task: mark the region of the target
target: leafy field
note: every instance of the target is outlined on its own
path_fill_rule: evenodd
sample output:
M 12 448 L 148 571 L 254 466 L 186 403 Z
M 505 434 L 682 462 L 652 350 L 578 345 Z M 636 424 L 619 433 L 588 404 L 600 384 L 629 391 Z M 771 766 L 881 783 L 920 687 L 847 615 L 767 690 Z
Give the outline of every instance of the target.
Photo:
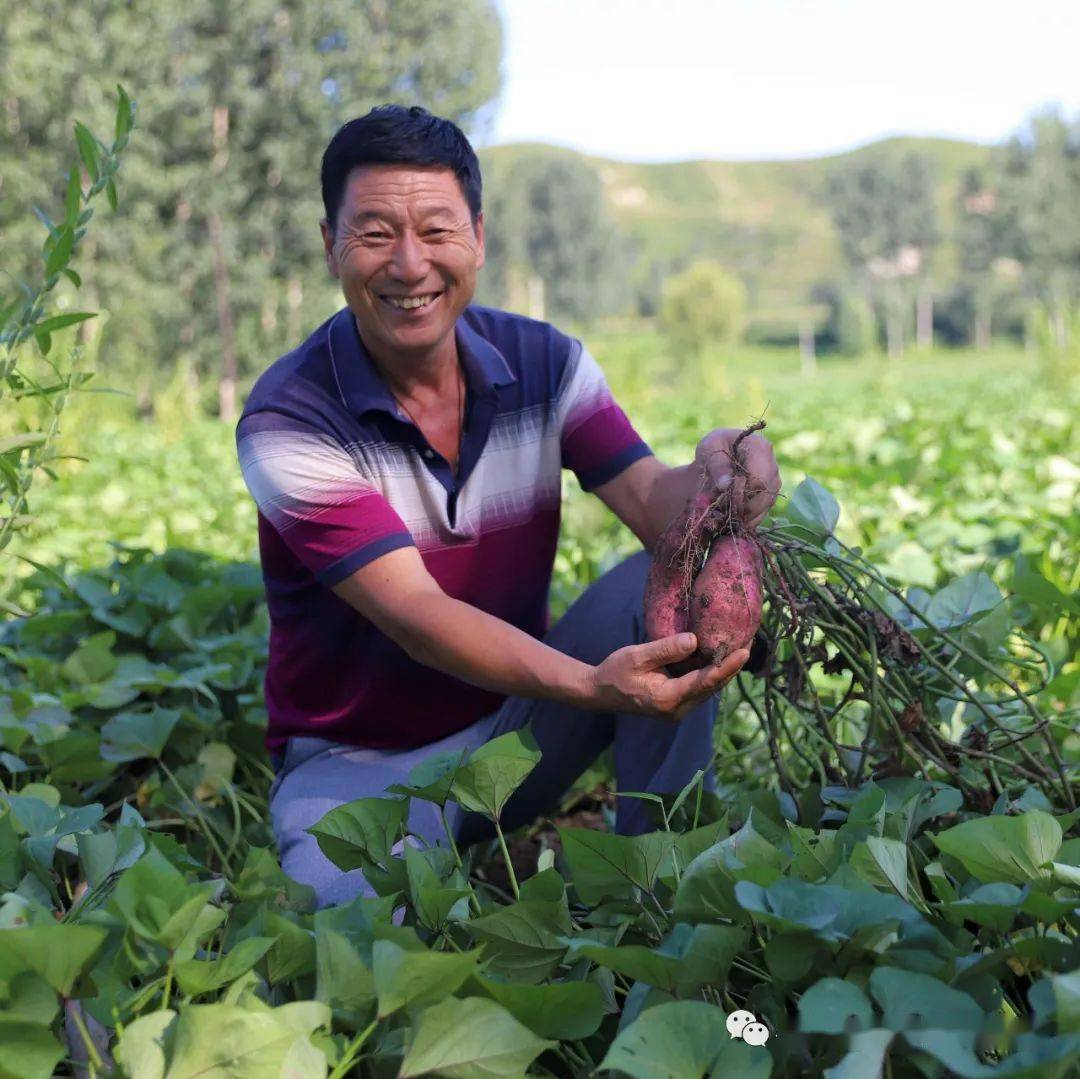
M 518 881 L 495 849 L 395 848 L 410 798 L 457 799 L 496 820 L 510 790 L 536 762 L 528 737 L 512 736 L 415 778 L 414 789 L 342 807 L 316 826 L 325 852 L 342 867 L 362 867 L 383 898 L 313 912 L 309 893 L 279 872 L 268 827 L 260 690 L 267 627 L 254 551 L 254 512 L 235 467 L 231 430 L 174 411 L 155 425 L 134 423 L 112 398 L 84 398 L 65 421 L 87 459 L 36 490 L 37 529 L 17 550 L 49 568 L 26 576 L 20 600 L 33 616 L 7 625 L 0 647 L 0 1045 L 0 1076 L 46 1076 L 72 1057 L 131 1076 L 397 1075 L 584 1075 L 601 1068 L 636 1076 L 1069 1076 L 1080 1063 L 1080 847 L 1076 812 L 1054 785 L 1009 780 L 1019 749 L 1006 744 L 984 768 L 880 770 L 847 787 L 840 773 L 818 775 L 801 736 L 777 740 L 791 784 L 778 782 L 759 686 L 747 677 L 722 700 L 714 793 L 698 782 L 656 807 L 657 831 L 634 840 L 569 825 L 515 845 Z M 1080 453 L 1074 423 L 1080 392 L 1014 352 L 822 366 L 815 379 L 801 379 L 792 357 L 750 350 L 674 372 L 653 339 L 643 334 L 592 341 L 622 404 L 662 457 L 680 463 L 711 426 L 740 426 L 764 409 L 786 481 L 775 534 L 811 536 L 802 559 L 827 584 L 819 552 L 856 549 L 882 576 L 871 595 L 901 594 L 916 612 L 905 624 L 924 656 L 905 676 L 948 700 L 941 679 L 963 683 L 959 708 L 934 723 L 939 733 L 982 730 L 977 710 L 1028 738 L 1011 702 L 1029 700 L 1040 719 L 1036 755 L 1058 754 L 1075 791 L 1080 672 L 1077 660 Z M 630 535 L 569 481 L 552 607 L 557 615 L 582 586 L 634 548 Z M 836 704 L 836 738 L 851 742 L 875 717 L 867 702 L 846 703 L 837 677 L 819 668 L 810 675 L 817 699 Z M 725 1015 L 750 1010 L 772 1033 L 764 1047 L 728 1037 Z M 829 504 L 807 473 L 843 507 L 833 530 Z M 978 781 L 991 795 L 983 805 L 964 797 Z

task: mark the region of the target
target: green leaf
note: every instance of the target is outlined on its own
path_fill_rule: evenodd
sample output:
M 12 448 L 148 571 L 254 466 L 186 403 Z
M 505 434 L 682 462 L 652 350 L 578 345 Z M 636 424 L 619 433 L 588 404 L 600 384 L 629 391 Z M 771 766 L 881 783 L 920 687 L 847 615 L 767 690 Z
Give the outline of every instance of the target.
M 281 915 L 268 911 L 264 917 L 264 932 L 276 936 L 276 942 L 267 955 L 267 970 L 269 981 L 274 985 L 314 973 L 316 968 L 316 943 L 311 931 Z
M 930 976 L 898 968 L 879 966 L 872 973 L 870 979 L 871 993 L 883 1012 L 883 1026 L 894 1031 L 929 1029 L 967 1030 L 977 1031 L 983 1028 L 985 1015 L 981 1007 L 967 994 L 953 988 Z
M 117 84 L 118 101 L 115 126 L 115 138 L 119 140 L 131 131 L 133 120 L 133 106 L 130 98 L 122 86 Z
M 823 1074 L 826 1079 L 866 1079 L 871 1076 L 878 1077 L 882 1076 L 886 1053 L 894 1037 L 893 1031 L 874 1029 L 857 1032 L 850 1037 L 848 1052 L 838 1064 L 825 1070 Z
M 452 785 L 451 795 L 463 808 L 484 814 L 493 820 L 498 820 L 507 801 L 541 759 L 541 754 L 529 729 L 523 728 L 500 736 L 480 746 L 458 770 Z
M 116 1048 L 115 1055 L 124 1075 L 133 1079 L 164 1079 L 167 1055 L 177 1013 L 169 1008 L 141 1016 L 125 1026 Z
M 676 990 L 679 997 L 693 996 L 703 985 L 712 985 L 721 988 L 725 986 L 729 969 L 734 959 L 744 948 L 748 939 L 748 932 L 743 927 L 705 924 L 694 927 L 678 957 L 679 963 L 676 979 Z
M 275 943 L 277 938 L 254 936 L 241 940 L 224 956 L 215 960 L 205 960 L 193 959 L 175 964 L 175 972 L 178 984 L 189 996 L 196 996 L 219 989 L 230 984 L 256 965 Z
M 435 1003 L 454 993 L 476 968 L 478 952 L 454 953 L 419 951 L 407 951 L 391 941 L 379 940 L 374 943 L 372 969 L 378 1002 L 378 1017 L 382 1020 L 407 1005 L 424 1006 Z
M 74 126 L 75 136 L 80 156 L 92 181 L 96 182 L 99 177 L 99 151 L 94 137 L 87 127 L 80 122 L 76 121 Z
M 1000 932 L 1008 931 L 1020 910 L 1021 905 L 1028 894 L 1028 889 L 1005 883 L 996 883 L 978 886 L 963 898 L 941 904 L 944 910 L 955 917 L 995 929 Z
M 431 864 L 444 860 L 452 867 L 454 863 L 452 854 L 440 848 L 421 850 L 406 844 L 404 851 L 410 898 L 420 923 L 435 932 L 440 932 L 448 921 L 465 917 L 467 910 L 466 898 L 470 894 L 460 874 L 455 874 L 462 887 L 447 886 Z
M 473 997 L 465 999 L 450 998 L 425 1010 L 417 1023 L 399 1074 L 402 1079 L 436 1072 L 451 1079 L 479 1079 L 483 1077 L 508 1075 L 521 1076 L 540 1053 L 554 1046 L 554 1042 L 540 1038 L 494 1001 Z
M 871 1028 L 874 1022 L 873 1008 L 869 1000 L 858 986 L 851 982 L 834 977 L 824 977 L 803 993 L 799 1001 L 799 1030 L 807 1033 L 848 1034 Z
M 111 209 L 115 212 L 118 207 L 118 195 L 115 181 L 110 177 L 106 183 L 106 195 Z
M 120 826 L 112 830 L 94 834 L 79 834 L 76 838 L 77 849 L 85 878 L 92 888 L 100 887 L 110 875 L 130 867 L 141 857 L 146 848 L 145 841 L 137 827 Z
M 674 835 L 669 832 L 656 832 L 638 836 L 623 836 L 576 828 L 559 828 L 558 832 L 563 846 L 563 853 L 571 869 L 574 886 L 583 901 L 594 904 L 607 897 L 618 898 L 630 895 L 633 886 L 649 892 L 652 888 L 659 870 L 674 845 Z
M 66 1055 L 65 1050 L 53 1036 L 48 1027 L 0 1015 L 0 1079 L 49 1079 L 60 1060 Z
M 45 272 L 45 277 L 48 278 L 58 273 L 67 266 L 72 254 L 74 245 L 74 230 L 66 225 L 61 227 L 46 259 Z
M 106 938 L 106 931 L 98 927 L 72 924 L 43 923 L 20 928 L 0 929 L 0 970 L 28 970 L 36 972 L 58 993 L 69 996 L 78 977 L 97 954 Z
M 65 201 L 65 221 L 69 226 L 74 227 L 78 217 L 82 199 L 81 177 L 77 166 L 72 166 L 69 175 Z
M 850 864 L 863 878 L 875 886 L 894 889 L 905 900 L 908 896 L 908 877 L 907 846 L 898 840 L 886 837 L 868 836 L 865 841 L 859 842 L 851 853 Z
M 753 825 L 754 817 L 752 812 L 741 829 L 701 853 L 686 867 L 675 897 L 675 915 L 678 920 L 692 923 L 728 920 L 741 912 L 734 891 L 735 882 L 744 878 L 761 883 L 770 883 L 778 878 L 786 860 L 784 855 L 757 832 Z
M 315 836 L 322 851 L 335 865 L 346 871 L 366 867 L 366 861 L 386 869 L 391 858 L 391 849 L 402 837 L 409 806 L 408 799 L 368 797 L 356 800 L 333 809 L 305 831 Z
M 976 571 L 954 581 L 944 587 L 933 596 L 925 612 L 927 620 L 938 629 L 946 630 L 963 625 L 997 606 L 1003 600 L 1000 591 L 991 579 L 981 571 Z
M 332 1007 L 334 1018 L 356 1024 L 366 1021 L 370 1010 L 376 999 L 373 977 L 368 964 L 364 960 L 357 942 L 335 928 L 321 925 L 316 917 L 316 999 Z
M 117 666 L 117 661 L 112 652 L 116 639 L 115 633 L 106 631 L 87 638 L 68 656 L 62 667 L 63 675 L 76 684 L 88 684 L 100 682 L 113 674 Z
M 101 742 L 100 751 L 103 758 L 117 762 L 124 762 L 147 758 L 159 758 L 169 738 L 181 717 L 180 711 L 156 707 L 150 713 L 121 713 L 113 716 L 101 727 Z
M 1052 975 L 1050 979 L 1052 984 L 1056 1010 L 1057 1032 L 1080 1034 L 1080 969 L 1066 974 Z
M 297 1002 L 262 1011 L 252 1011 L 233 1004 L 221 1003 L 188 1006 L 179 1013 L 172 1035 L 173 1048 L 168 1071 L 168 1079 L 208 1079 L 212 1076 L 249 1077 L 294 1074 L 316 1075 L 325 1074 L 325 1056 L 310 1045 L 309 1036 L 318 1026 L 329 1026 L 329 1010 L 315 1002 Z M 317 1071 L 293 1071 L 289 1064 L 298 1057 L 309 1067 L 315 1062 Z
M 723 1045 L 713 1063 L 709 1079 L 769 1079 L 772 1073 L 772 1057 L 765 1047 L 751 1045 L 737 1038 L 731 1038 Z
M 670 992 L 675 988 L 679 967 L 678 960 L 640 945 L 630 945 L 619 947 L 608 947 L 579 937 L 565 940 L 569 950 L 568 959 L 572 960 L 578 956 L 583 955 L 625 977 L 652 985 Z
M 6 454 L 20 451 L 24 449 L 43 444 L 48 441 L 48 436 L 42 432 L 25 432 L 0 438 L 0 454 Z
M 735 896 L 740 905 L 758 920 L 782 930 L 800 929 L 809 930 L 823 940 L 836 941 L 848 939 L 861 929 L 891 926 L 895 924 L 919 920 L 918 911 L 895 896 L 872 891 L 857 891 L 835 884 L 812 884 L 788 878 L 782 878 L 765 888 L 751 881 L 739 881 L 735 886 Z
M 966 821 L 932 837 L 940 851 L 957 859 L 970 874 L 987 883 L 1002 882 L 1021 884 L 1048 881 L 1053 876 L 1049 867 L 1062 843 L 1061 827 L 1052 816 L 1038 809 L 1013 817 L 998 815 Z
M 972 1031 L 929 1030 L 905 1032 L 905 1038 L 912 1047 L 929 1053 L 946 1066 L 952 1073 L 965 1079 L 1064 1079 L 1075 1076 L 1077 1064 L 1080 1060 L 1080 1037 L 1073 1035 L 1058 1037 L 1043 1037 L 1028 1033 L 1017 1034 L 1012 1040 L 1013 1051 L 995 1066 L 984 1065 L 975 1054 L 976 1036 Z
M 796 488 L 788 505 L 787 513 L 819 535 L 827 535 L 832 533 L 839 519 L 840 507 L 834 496 L 816 481 L 807 476 Z
M 679 1001 L 659 1004 L 646 1010 L 618 1034 L 601 1063 L 601 1069 L 621 1072 L 635 1079 L 665 1079 L 699 1077 L 709 1072 L 718 1055 L 730 1039 L 722 1010 L 699 1001 Z
M 475 938 L 484 943 L 483 956 L 486 966 L 514 982 L 535 983 L 551 973 L 561 961 L 567 949 L 562 939 L 571 932 L 571 919 L 565 900 L 555 901 L 525 899 L 468 922 L 469 930 Z
M 590 982 L 553 983 L 541 985 L 516 985 L 474 976 L 470 984 L 501 1005 L 516 1019 L 540 1037 L 558 1040 L 577 1040 L 589 1037 L 597 1031 L 604 1016 L 604 996 L 599 986 Z
M 388 793 L 405 795 L 442 806 L 448 799 L 459 768 L 466 754 L 464 750 L 433 755 L 423 760 L 410 771 L 407 784 L 394 784 L 386 788 Z
M 122 873 L 110 898 L 110 906 L 137 935 L 172 949 L 178 947 L 196 923 L 211 898 L 220 892 L 223 883 L 211 881 L 190 885 L 184 877 L 155 846 L 151 845 L 145 855 L 134 865 Z
M 35 332 L 52 332 L 98 317 L 97 313 L 85 312 L 71 312 L 53 316 L 35 325 Z M 4 450 L 4 440 L 0 440 L 0 451 Z

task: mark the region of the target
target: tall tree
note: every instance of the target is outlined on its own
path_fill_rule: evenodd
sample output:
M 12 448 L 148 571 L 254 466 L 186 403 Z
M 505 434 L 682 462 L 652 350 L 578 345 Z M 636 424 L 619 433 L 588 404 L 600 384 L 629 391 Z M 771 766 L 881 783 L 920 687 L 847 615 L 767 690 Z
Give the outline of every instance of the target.
M 910 153 L 899 159 L 892 155 L 879 155 L 868 161 L 858 161 L 834 171 L 827 182 L 827 197 L 842 249 L 862 294 L 883 308 L 889 355 L 898 356 L 904 348 L 904 329 L 913 291 L 922 294 L 922 343 L 927 343 L 927 326 L 932 320 L 932 309 L 928 314 L 929 270 L 933 250 L 939 240 L 934 202 L 932 163 L 922 155 Z
M 972 316 L 971 341 L 978 349 L 990 345 L 992 334 L 992 315 L 996 288 L 994 268 L 999 252 L 1001 231 L 998 207 L 998 195 L 985 170 L 972 168 L 964 171 L 957 194 L 956 217 L 956 238 L 960 287 L 970 300 Z
M 339 124 L 384 100 L 422 104 L 471 128 L 482 122 L 499 86 L 501 28 L 493 0 L 462 0 L 453 6 L 426 0 L 400 5 L 381 0 L 193 0 L 181 5 L 155 6 L 152 18 L 125 0 L 91 0 L 75 5 L 49 0 L 27 6 L 0 0 L 0 123 L 12 151 L 0 166 L 0 231 L 25 229 L 17 212 L 44 183 L 61 199 L 63 179 L 52 171 L 75 111 L 93 126 L 104 122 L 109 105 L 100 89 L 122 81 L 139 103 L 144 133 L 127 162 L 128 197 L 113 229 L 85 252 L 94 280 L 113 306 L 102 363 L 143 387 L 183 357 L 219 383 L 219 410 L 226 415 L 235 408 L 236 381 L 288 349 L 339 301 L 321 258 L 319 164 L 325 144 Z
M 486 235 L 490 255 L 483 296 L 538 317 L 574 319 L 588 325 L 598 314 L 611 311 L 621 303 L 627 282 L 621 240 L 608 211 L 600 179 L 593 167 L 577 155 L 539 147 L 521 152 L 501 170 L 487 173 Z
M 1032 299 L 1046 306 L 1055 343 L 1060 349 L 1068 346 L 1069 313 L 1080 297 L 1080 114 L 1070 124 L 1057 107 L 1035 115 L 1006 145 L 1000 188 L 1005 249 L 1022 264 L 1025 290 Z

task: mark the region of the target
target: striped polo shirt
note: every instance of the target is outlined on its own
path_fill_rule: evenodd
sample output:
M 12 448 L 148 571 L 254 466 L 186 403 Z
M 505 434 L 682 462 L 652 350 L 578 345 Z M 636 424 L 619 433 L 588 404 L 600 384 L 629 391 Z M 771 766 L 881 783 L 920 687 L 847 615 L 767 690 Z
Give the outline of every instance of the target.
M 651 452 L 614 400 L 598 365 L 582 344 L 546 323 L 471 305 L 454 328 L 466 384 L 465 417 L 457 476 L 398 405 L 361 342 L 354 317 L 347 306 L 320 326 L 300 347 L 280 358 L 258 379 L 237 426 L 238 455 L 246 483 L 257 505 L 260 552 L 271 624 L 265 695 L 269 719 L 267 749 L 281 753 L 288 736 L 306 735 L 375 748 L 407 748 L 439 739 L 495 711 L 505 698 L 416 662 L 330 588 L 387 551 L 413 544 L 442 590 L 539 638 L 547 631 L 549 590 L 560 522 L 561 468 L 573 469 L 584 489 L 596 488 Z

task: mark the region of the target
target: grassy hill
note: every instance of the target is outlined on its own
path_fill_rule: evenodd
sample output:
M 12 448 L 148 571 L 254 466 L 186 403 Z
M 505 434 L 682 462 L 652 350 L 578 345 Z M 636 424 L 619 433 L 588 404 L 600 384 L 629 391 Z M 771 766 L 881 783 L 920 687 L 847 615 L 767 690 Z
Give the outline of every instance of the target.
M 939 225 L 946 239 L 937 254 L 938 279 L 949 277 L 954 260 L 951 235 L 955 192 L 964 169 L 989 163 L 992 148 L 967 142 L 936 138 L 893 137 L 844 153 L 815 159 L 757 162 L 690 161 L 647 165 L 586 157 L 601 177 L 613 215 L 636 249 L 636 275 L 662 272 L 696 257 L 712 257 L 740 273 L 750 289 L 754 309 L 782 308 L 807 301 L 814 282 L 839 278 L 844 270 L 842 256 L 835 238 L 826 201 L 827 178 L 834 167 L 918 151 L 929 156 L 936 166 Z M 497 184 L 501 174 L 523 152 L 537 150 L 536 145 L 516 144 L 486 149 L 481 154 L 487 185 Z M 546 146 L 551 154 L 574 154 L 569 150 Z

